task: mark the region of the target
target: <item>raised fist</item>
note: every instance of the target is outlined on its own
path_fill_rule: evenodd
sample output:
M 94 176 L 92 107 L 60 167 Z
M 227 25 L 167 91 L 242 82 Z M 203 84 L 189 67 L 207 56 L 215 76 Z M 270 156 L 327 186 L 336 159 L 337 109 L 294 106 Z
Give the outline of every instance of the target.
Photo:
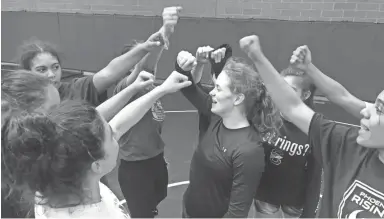
M 261 48 L 259 40 L 259 37 L 255 35 L 250 35 L 252 36 L 247 36 L 243 38 L 239 41 L 240 48 L 252 59 L 258 58 L 257 57 L 257 55 L 261 53 Z
M 168 7 L 164 8 L 162 15 L 163 19 L 163 26 L 161 30 L 163 36 L 164 42 L 164 48 L 168 50 L 169 46 L 169 39 L 170 35 L 174 32 L 174 27 L 175 27 L 177 23 L 179 18 L 179 14 L 182 9 L 182 7 L 175 6 L 173 7 Z
M 196 59 L 197 63 L 204 63 L 204 64 L 209 62 L 209 58 L 210 52 L 214 50 L 215 49 L 209 46 L 202 46 L 204 47 L 199 47 L 197 50 L 196 55 Z
M 140 89 L 144 89 L 148 87 L 152 86 L 155 80 L 155 79 L 154 75 L 150 73 L 145 71 L 141 71 L 136 79 L 133 83 L 136 86 Z
M 165 93 L 173 93 L 178 91 L 183 88 L 190 86 L 193 83 L 190 81 L 188 81 L 188 77 L 179 73 L 175 71 L 173 71 L 169 77 L 159 86 Z
M 299 47 L 293 52 L 293 54 L 291 57 L 290 62 L 292 66 L 305 71 L 312 62 L 311 52 L 308 47 L 309 46 L 304 45 Z
M 186 51 L 180 51 L 177 57 L 177 61 L 178 65 L 182 70 L 187 71 L 191 71 L 196 65 L 197 64 L 196 59 L 192 54 Z
M 220 63 L 221 61 L 225 56 L 226 52 L 226 48 L 220 48 L 216 50 L 211 53 L 211 60 L 212 58 L 215 62 L 216 63 Z

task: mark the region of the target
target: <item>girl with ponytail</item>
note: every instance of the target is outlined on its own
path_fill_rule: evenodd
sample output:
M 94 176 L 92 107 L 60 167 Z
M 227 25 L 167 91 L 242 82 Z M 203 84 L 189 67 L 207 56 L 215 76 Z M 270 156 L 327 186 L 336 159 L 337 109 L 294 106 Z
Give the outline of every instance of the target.
M 250 65 L 238 58 L 230 58 L 217 78 L 214 89 L 208 94 L 195 84 L 181 90 L 184 96 L 203 114 L 210 117 L 210 123 L 208 129 L 201 138 L 193 156 L 190 167 L 190 183 L 184 195 L 183 206 L 183 217 L 195 217 L 218 218 L 226 217 L 233 218 L 241 217 L 246 218 L 256 192 L 264 167 L 264 150 L 262 146 L 262 139 L 269 133 L 276 133 L 281 126 L 281 119 L 274 107 L 257 72 Z M 194 67 L 195 59 L 189 52 L 180 52 L 177 59 L 176 71 L 186 75 L 193 81 L 189 71 Z
M 293 218 L 303 217 L 306 218 L 311 218 L 315 217 L 315 211 L 319 196 L 321 180 L 321 168 L 314 160 L 307 135 L 296 126 L 286 119 L 282 114 L 283 124 L 279 131 L 279 135 L 265 137 L 263 146 L 265 151 L 266 165 L 255 199 L 256 218 L 286 217 Z M 287 67 L 280 74 L 306 105 L 313 109 L 313 98 L 316 88 L 312 83 L 309 77 L 302 71 L 291 67 Z M 269 98 L 269 102 L 273 101 Z

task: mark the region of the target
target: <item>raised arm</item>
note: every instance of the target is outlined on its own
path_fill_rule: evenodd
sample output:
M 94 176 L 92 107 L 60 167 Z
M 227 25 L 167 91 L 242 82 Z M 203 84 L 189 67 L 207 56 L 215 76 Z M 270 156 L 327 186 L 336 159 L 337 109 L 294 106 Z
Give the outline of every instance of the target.
M 129 101 L 137 92 L 151 85 L 153 85 L 154 81 L 154 76 L 151 74 L 147 72 L 141 72 L 137 78 L 136 78 L 135 82 L 125 88 L 120 92 L 115 95 L 97 107 L 96 110 L 103 116 L 106 121 L 110 121 Z
M 333 103 L 341 107 L 356 118 L 362 118 L 360 111 L 365 108 L 367 104 L 371 104 L 359 99 L 350 93 L 346 88 L 336 81 L 330 77 L 326 75 L 313 64 L 312 61 L 311 52 L 307 46 L 299 46 L 293 53 L 291 60 L 291 64 L 295 67 L 300 69 L 304 71 L 311 77 L 313 82 L 320 91 Z
M 94 85 L 99 93 L 102 93 L 112 85 L 123 78 L 129 70 L 130 70 L 149 52 L 154 51 L 155 54 L 159 54 L 159 51 L 162 51 L 162 44 L 168 47 L 169 42 L 168 38 L 170 34 L 169 32 L 173 32 L 174 26 L 176 25 L 181 7 L 170 7 L 164 9 L 163 16 L 165 24 L 168 28 L 160 28 L 160 30 L 150 36 L 147 41 L 143 43 L 138 45 L 128 52 L 112 60 L 105 68 L 98 72 L 94 75 L 93 80 Z M 172 28 L 172 31 L 168 30 Z M 153 50 L 158 50 L 157 52 Z
M 124 107 L 109 123 L 114 131 L 116 140 L 119 140 L 121 136 L 125 133 L 140 120 L 151 107 L 154 103 L 157 100 L 166 94 L 175 92 L 185 87 L 190 86 L 192 82 L 188 81 L 188 77 L 176 72 L 173 72 L 163 83 L 163 84 L 155 88 L 151 91 L 129 104 Z
M 248 55 L 255 65 L 266 86 L 268 91 L 271 95 L 272 99 L 278 108 L 285 116 L 305 133 L 308 134 L 309 130 L 310 123 L 314 114 L 313 110 L 312 110 L 304 104 L 300 98 L 296 95 L 294 90 L 290 87 L 280 75 L 269 61 L 264 55 L 261 49 L 258 37 L 254 35 L 245 37 L 240 40 L 240 46 L 243 51 Z
M 200 83 L 205 65 L 209 63 L 209 56 L 210 52 L 214 50 L 212 47 L 208 46 L 202 46 L 204 47 L 199 47 L 196 52 L 196 63 L 197 63 L 194 69 L 192 69 L 192 77 L 194 81 L 195 84 Z
M 204 92 L 201 87 L 196 85 L 193 81 L 193 79 L 190 71 L 196 63 L 195 57 L 188 52 L 182 51 L 178 55 L 177 60 L 175 64 L 175 70 L 180 73 L 188 77 L 188 80 L 192 81 L 192 85 L 181 90 L 182 94 L 196 107 L 198 111 L 207 116 L 210 116 L 211 114 L 212 99 L 208 93 Z

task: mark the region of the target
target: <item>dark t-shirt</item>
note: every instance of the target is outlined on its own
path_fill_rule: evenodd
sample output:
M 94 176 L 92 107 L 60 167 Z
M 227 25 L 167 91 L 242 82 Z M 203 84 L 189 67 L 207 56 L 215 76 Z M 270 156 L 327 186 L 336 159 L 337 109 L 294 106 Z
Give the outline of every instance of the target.
M 69 82 L 62 82 L 58 90 L 62 101 L 65 100 L 69 99 L 73 100 L 77 99 L 84 100 L 88 102 L 92 105 L 96 107 L 97 106 L 106 100 L 107 98 L 106 92 L 101 93 L 103 94 L 98 94 L 98 92 L 94 85 L 93 80 L 93 76 L 84 76 L 86 77 L 76 78 Z
M 312 119 L 309 131 L 309 135 L 310 143 L 313 147 L 316 158 L 323 165 L 324 173 L 324 189 L 319 216 L 323 218 L 384 218 L 384 163 L 380 161 L 377 149 L 368 148 L 360 146 L 356 141 L 358 134 L 359 128 L 355 127 L 348 127 L 328 120 L 319 114 L 315 114 Z
M 119 142 L 120 148 L 120 157 L 126 161 L 130 161 L 145 160 L 156 156 L 164 152 L 164 148 L 165 144 L 162 139 L 161 135 L 162 131 L 163 122 L 165 118 L 165 113 L 160 100 L 157 100 L 149 111 L 144 115 L 142 119 L 120 138 Z M 114 91 L 114 95 L 122 90 L 127 87 L 126 78 L 124 78 L 116 87 Z M 143 90 L 132 97 L 131 102 L 140 97 L 146 94 L 149 90 Z
M 212 100 L 208 94 L 203 91 L 200 87 L 193 83 L 192 85 L 181 90 L 184 96 L 204 115 L 210 117 L 210 123 L 209 127 L 199 142 L 192 159 L 190 169 L 190 183 L 187 190 L 184 195 L 184 201 L 187 214 L 192 217 L 205 217 L 209 218 L 230 217 L 247 217 L 251 205 L 264 168 L 264 151 L 261 145 L 261 140 L 260 136 L 252 126 L 234 130 L 227 129 L 223 124 L 221 118 L 211 113 Z M 192 80 L 190 73 L 179 69 L 180 73 L 184 73 Z
M 314 157 L 310 155 L 311 151 L 308 136 L 292 123 L 283 119 L 283 126 L 279 129 L 280 135 L 278 136 L 271 136 L 267 139 L 263 139 L 265 144 L 263 144 L 265 151 L 266 167 L 261 180 L 257 193 L 256 199 L 276 205 L 286 205 L 301 208 L 303 207 L 306 197 L 306 191 L 309 185 L 308 186 L 307 178 L 310 170 L 308 168 L 308 161 Z M 317 187 L 318 193 L 319 196 L 320 180 Z M 318 196 L 313 200 L 317 203 Z M 318 174 L 321 174 L 321 170 L 319 167 Z M 316 189 L 312 184 L 311 189 Z

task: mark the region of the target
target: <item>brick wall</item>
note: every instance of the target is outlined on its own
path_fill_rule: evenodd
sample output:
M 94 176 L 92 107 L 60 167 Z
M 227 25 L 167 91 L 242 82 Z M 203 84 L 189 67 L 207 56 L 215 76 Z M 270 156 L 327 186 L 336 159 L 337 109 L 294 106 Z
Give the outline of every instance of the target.
M 384 0 L 2 0 L 2 11 L 18 11 L 22 10 L 46 12 L 83 13 L 143 15 L 148 16 L 160 15 L 163 7 L 173 5 L 180 5 L 184 7 L 183 16 L 196 17 L 238 18 L 261 18 L 287 20 L 320 21 L 350 21 L 361 22 L 384 23 Z

